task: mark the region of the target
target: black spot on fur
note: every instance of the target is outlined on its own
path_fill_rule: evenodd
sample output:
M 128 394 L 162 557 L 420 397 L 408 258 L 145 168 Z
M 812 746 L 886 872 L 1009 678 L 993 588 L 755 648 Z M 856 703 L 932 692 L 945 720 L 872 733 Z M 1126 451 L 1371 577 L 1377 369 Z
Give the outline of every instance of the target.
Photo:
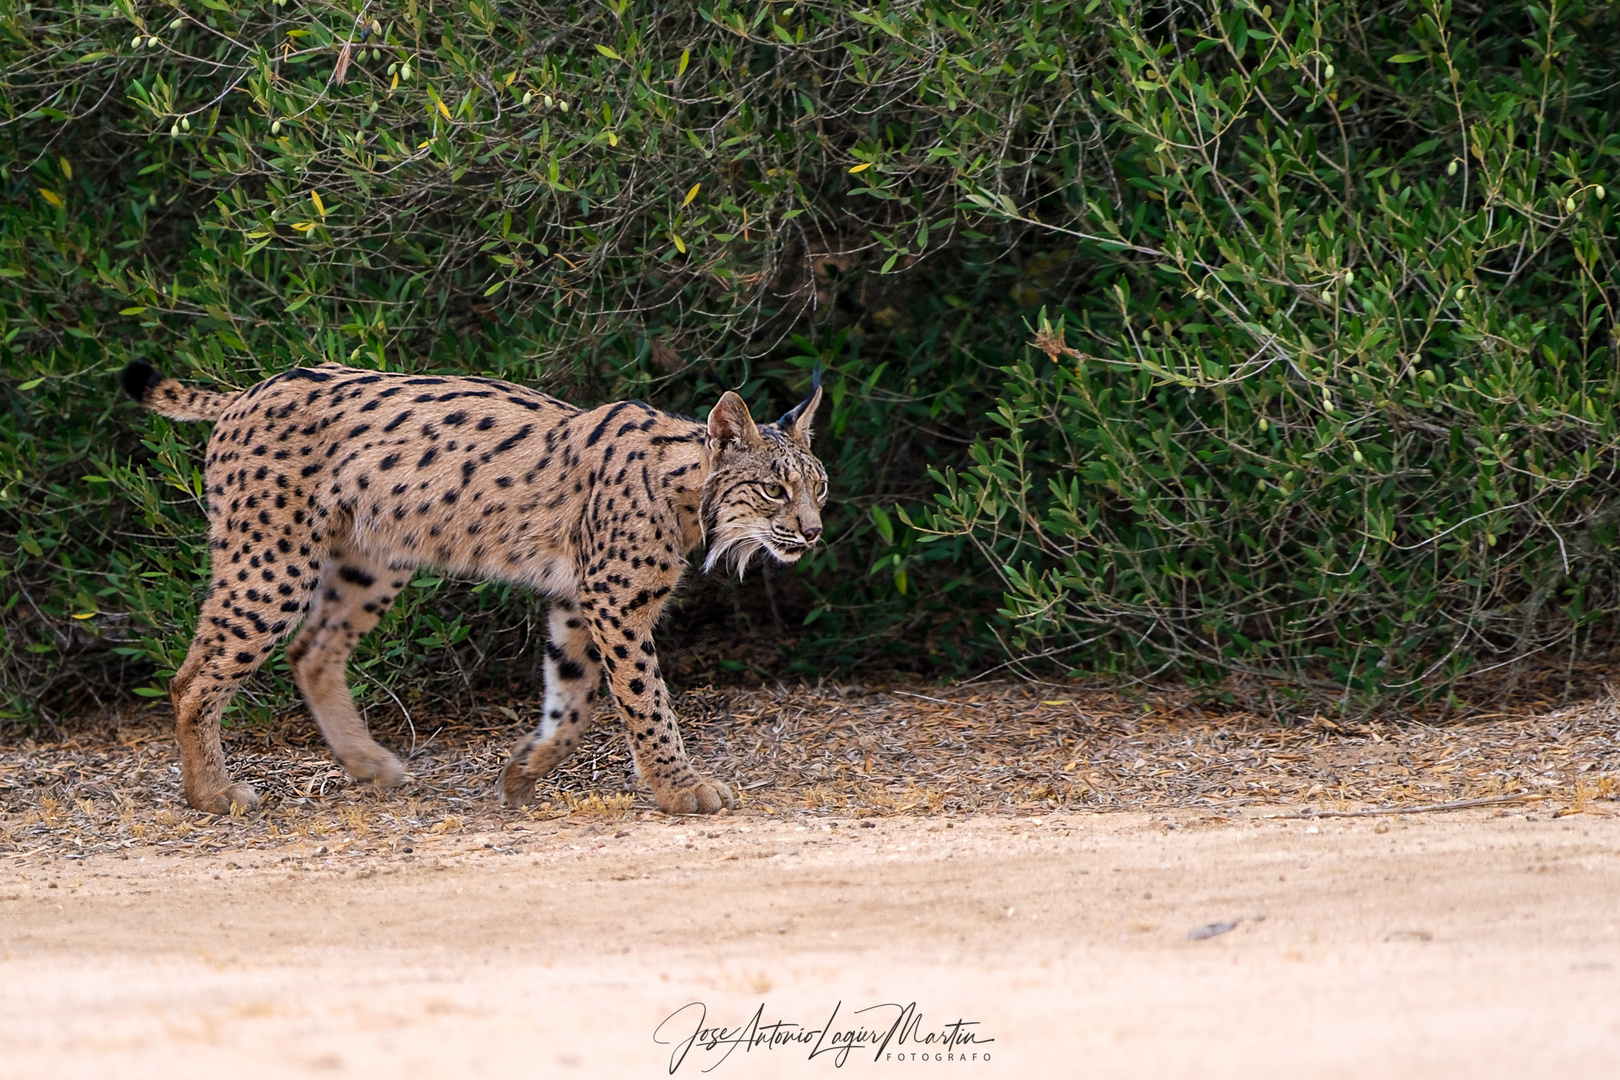
M 587 437 L 585 445 L 589 447 L 594 446 L 600 439 L 614 418 L 626 409 L 633 406 L 628 402 L 621 402 L 613 406 Z
M 508 451 L 529 437 L 532 431 L 532 425 L 525 424 L 522 428 L 496 445 L 489 454 L 500 454 Z

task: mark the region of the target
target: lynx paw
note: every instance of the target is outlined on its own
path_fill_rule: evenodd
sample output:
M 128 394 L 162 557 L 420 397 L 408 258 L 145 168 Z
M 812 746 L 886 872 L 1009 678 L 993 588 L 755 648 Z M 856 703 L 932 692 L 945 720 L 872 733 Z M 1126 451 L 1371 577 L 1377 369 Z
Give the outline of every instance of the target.
M 728 786 L 713 780 L 699 780 L 693 784 L 655 793 L 660 809 L 670 815 L 685 814 L 713 813 L 723 808 L 730 809 L 736 807 L 736 800 Z
M 253 788 L 245 784 L 234 783 L 208 793 L 187 791 L 187 802 L 196 809 L 208 813 L 226 815 L 234 813 L 245 814 L 256 810 L 260 804 L 260 797 Z
M 542 741 L 541 734 L 537 733 L 519 743 L 503 769 L 500 782 L 502 804 L 518 806 L 532 802 L 537 780 L 548 775 L 569 755 L 574 745 L 575 739 Z
M 399 786 L 405 780 L 405 769 L 397 757 L 379 746 L 366 753 L 352 756 L 350 760 L 341 762 L 345 770 L 354 780 L 371 781 L 379 788 L 390 788 Z
M 500 801 L 502 805 L 513 806 L 524 806 L 533 801 L 537 777 L 527 774 L 518 755 L 514 755 L 504 768 L 500 778 Z

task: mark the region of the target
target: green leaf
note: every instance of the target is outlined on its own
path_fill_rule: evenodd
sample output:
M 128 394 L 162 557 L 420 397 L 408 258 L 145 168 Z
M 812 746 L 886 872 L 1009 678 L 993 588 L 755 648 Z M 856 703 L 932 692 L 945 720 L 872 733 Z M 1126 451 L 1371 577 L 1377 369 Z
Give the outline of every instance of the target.
M 1421 54 L 1402 53 L 1391 56 L 1388 62 L 1392 63 L 1403 64 L 1418 62 L 1427 58 Z
M 596 44 L 595 47 L 598 52 L 604 56 L 614 60 L 622 60 L 623 58 L 614 50 L 606 45 Z
M 887 513 L 878 504 L 873 504 L 869 512 L 879 534 L 886 544 L 893 545 L 894 539 L 893 524 Z

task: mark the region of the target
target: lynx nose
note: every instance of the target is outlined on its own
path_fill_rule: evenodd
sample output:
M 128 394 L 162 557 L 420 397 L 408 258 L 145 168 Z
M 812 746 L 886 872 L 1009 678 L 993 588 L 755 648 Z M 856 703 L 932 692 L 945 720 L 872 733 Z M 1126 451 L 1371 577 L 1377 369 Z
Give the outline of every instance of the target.
M 819 539 L 824 529 L 819 525 L 803 527 L 800 531 L 808 543 L 814 543 Z

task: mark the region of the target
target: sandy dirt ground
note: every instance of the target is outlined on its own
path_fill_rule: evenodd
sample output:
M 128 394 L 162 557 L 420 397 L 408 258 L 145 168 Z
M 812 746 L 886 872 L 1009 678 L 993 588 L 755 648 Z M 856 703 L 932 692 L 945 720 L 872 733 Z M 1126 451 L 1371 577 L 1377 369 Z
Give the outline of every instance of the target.
M 481 833 L 415 837 L 392 846 L 294 836 L 215 853 L 140 846 L 0 870 L 0 1077 L 592 1076 L 1445 1077 L 1609 1076 L 1620 1061 L 1620 820 L 1601 808 L 1556 818 L 1544 807 L 1309 821 L 1277 818 L 1291 807 L 1244 806 L 1241 810 L 872 817 L 746 810 L 695 821 L 636 813 L 514 821 Z

